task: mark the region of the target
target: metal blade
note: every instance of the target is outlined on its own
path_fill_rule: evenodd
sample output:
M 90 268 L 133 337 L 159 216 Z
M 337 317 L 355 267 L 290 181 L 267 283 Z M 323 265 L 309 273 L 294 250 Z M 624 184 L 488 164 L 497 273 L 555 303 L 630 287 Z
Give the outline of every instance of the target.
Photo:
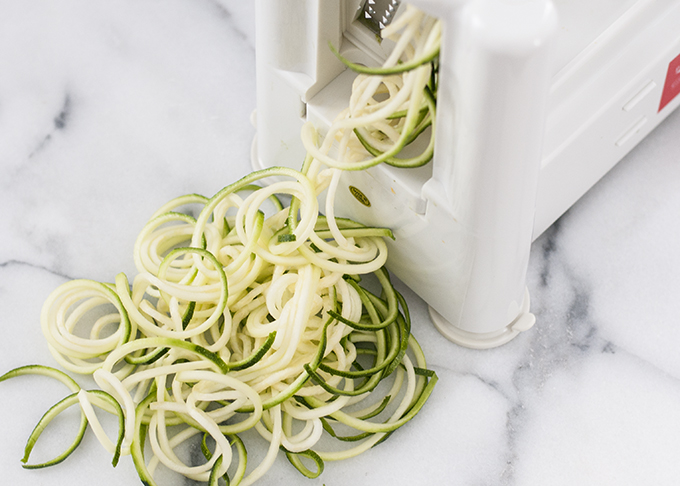
M 381 30 L 390 24 L 396 14 L 397 9 L 401 0 L 365 0 L 360 12 L 357 20 L 364 25 L 376 35 L 380 35 Z

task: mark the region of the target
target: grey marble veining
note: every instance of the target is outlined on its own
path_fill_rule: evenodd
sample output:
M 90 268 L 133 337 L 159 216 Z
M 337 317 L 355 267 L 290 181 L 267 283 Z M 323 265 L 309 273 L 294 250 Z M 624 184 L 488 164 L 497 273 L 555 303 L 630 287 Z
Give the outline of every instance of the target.
M 680 112 L 675 112 L 533 245 L 528 280 L 537 326 L 501 348 L 482 352 L 460 348 L 443 339 L 429 322 L 425 304 L 402 285 L 414 318 L 414 331 L 441 380 L 422 413 L 382 445 L 357 458 L 328 466 L 319 480 L 305 480 L 281 457 L 261 484 L 450 485 L 528 486 L 535 485 L 680 485 L 680 309 Z M 158 206 L 178 195 L 194 192 L 210 195 L 250 170 L 249 156 L 254 130 L 248 120 L 255 105 L 253 8 L 251 2 L 170 0 L 165 2 L 118 0 L 110 2 L 77 0 L 16 2 L 0 1 L 0 228 L 0 369 L 36 362 L 54 364 L 39 331 L 41 303 L 58 284 L 79 276 L 110 282 L 119 271 L 134 274 L 131 249 L 139 229 Z M 62 390 L 37 379 L 0 383 L 0 466 L 5 484 L 102 485 L 136 484 L 138 480 L 129 457 L 112 471 L 107 453 L 89 435 L 81 449 L 64 464 L 44 471 L 24 471 L 20 466 L 24 440 L 44 410 L 61 396 Z M 59 434 L 49 434 L 49 440 L 60 441 Z

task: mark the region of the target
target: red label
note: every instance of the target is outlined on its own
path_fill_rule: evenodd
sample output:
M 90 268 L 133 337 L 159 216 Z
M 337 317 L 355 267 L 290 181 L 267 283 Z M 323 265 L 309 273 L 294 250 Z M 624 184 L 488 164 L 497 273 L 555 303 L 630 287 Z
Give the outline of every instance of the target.
M 660 111 L 680 93 L 680 55 L 679 55 L 670 62 L 662 94 L 659 110 Z

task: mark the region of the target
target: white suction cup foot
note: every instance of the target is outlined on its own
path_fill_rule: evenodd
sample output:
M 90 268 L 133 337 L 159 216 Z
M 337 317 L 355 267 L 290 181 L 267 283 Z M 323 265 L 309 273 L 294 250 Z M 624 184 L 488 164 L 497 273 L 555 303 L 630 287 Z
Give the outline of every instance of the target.
M 510 341 L 521 332 L 529 329 L 535 324 L 535 316 L 529 312 L 530 304 L 529 292 L 527 288 L 522 304 L 520 312 L 512 322 L 500 330 L 488 333 L 477 333 L 466 331 L 456 327 L 440 315 L 437 311 L 430 307 L 429 310 L 430 316 L 435 326 L 441 334 L 451 341 L 462 346 L 475 349 L 487 349 L 497 347 Z

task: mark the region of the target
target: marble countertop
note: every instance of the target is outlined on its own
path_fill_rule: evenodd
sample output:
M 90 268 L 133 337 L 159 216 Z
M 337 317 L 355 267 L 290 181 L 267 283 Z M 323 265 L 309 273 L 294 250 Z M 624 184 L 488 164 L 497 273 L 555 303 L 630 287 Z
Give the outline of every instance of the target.
M 353 460 L 329 464 L 319 480 L 303 479 L 281 456 L 262 484 L 357 485 L 680 485 L 680 249 L 680 112 L 676 111 L 533 245 L 528 282 L 537 323 L 534 328 L 501 348 L 485 351 L 463 349 L 441 338 L 428 319 L 425 304 L 405 288 L 414 318 L 414 330 L 440 380 L 424 411 L 385 443 Z M 35 362 L 54 365 L 39 330 L 41 303 L 58 284 L 80 276 L 108 282 L 120 271 L 135 274 L 131 250 L 136 235 L 154 209 L 175 196 L 193 192 L 209 195 L 250 171 L 249 152 L 254 131 L 248 119 L 255 105 L 254 24 L 252 2 L 205 0 L 132 1 L 38 0 L 30 2 L 0 1 L 0 324 L 0 370 Z M 0 466 L 4 484 L 101 485 L 137 484 L 138 479 L 128 457 L 113 471 L 108 454 L 88 435 L 83 448 L 61 466 L 30 472 L 19 467 L 24 441 L 43 411 L 64 394 L 37 378 L 0 383 Z

